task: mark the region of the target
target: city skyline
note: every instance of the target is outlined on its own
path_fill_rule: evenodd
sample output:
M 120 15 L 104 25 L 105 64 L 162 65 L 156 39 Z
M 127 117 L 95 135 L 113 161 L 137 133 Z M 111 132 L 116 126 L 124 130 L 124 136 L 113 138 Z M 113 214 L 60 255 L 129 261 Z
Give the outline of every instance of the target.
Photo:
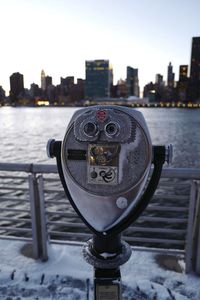
M 41 87 L 41 72 L 44 72 L 44 69 L 41 69 L 37 77 L 37 80 L 35 81 L 30 82 L 28 86 L 26 86 L 26 74 L 24 74 L 18 70 L 15 71 L 10 74 L 9 77 L 14 73 L 18 73 L 17 72 L 21 73 L 24 77 L 24 83 L 25 81 L 24 88 L 25 88 L 29 89 L 32 83 L 37 84 Z M 146 82 L 143 81 L 143 85 L 140 84 L 140 78 L 138 75 L 139 79 L 139 85 L 141 88 L 141 92 L 139 93 L 143 93 L 143 89 L 147 83 L 154 82 L 156 81 L 156 76 L 160 74 L 161 73 L 155 73 L 153 78 Z M 174 69 L 174 65 L 170 62 L 165 67 L 165 73 L 160 75 L 164 76 L 163 77 L 166 84 L 168 81 L 168 71 L 169 65 L 170 63 Z M 58 79 L 56 83 L 55 83 L 53 74 L 47 74 L 46 70 L 45 72 L 47 75 L 52 77 L 52 84 L 56 86 L 56 85 L 60 84 L 60 79 L 61 81 L 62 76 L 57 75 L 59 79 Z M 179 75 L 180 69 L 179 71 L 180 66 L 178 66 L 177 73 L 174 72 L 174 81 L 178 81 Z M 80 78 L 82 78 L 80 76 L 78 77 L 74 76 L 74 74 L 63 74 L 63 77 L 69 76 L 73 76 L 76 80 L 75 81 Z M 114 83 L 117 84 L 117 82 L 121 79 L 126 80 L 126 74 L 124 74 L 124 77 L 121 76 L 117 79 L 116 79 Z M 10 88 L 10 82 L 8 89 L 6 89 L 0 84 L 5 91 L 7 96 L 9 96 Z M 83 62 L 84 66 L 84 77 L 81 79 L 85 80 L 86 76 L 86 72 L 85 67 L 86 60 Z M 190 62 L 189 60 L 188 64 L 184 64 L 187 65 L 189 67 L 188 70 L 188 78 L 190 75 Z M 112 65 L 113 71 L 113 77 L 116 77 L 114 73 L 115 73 L 112 62 L 110 62 L 111 67 Z M 125 72 L 126 72 L 126 70 L 129 65 L 128 64 L 125 68 Z M 138 69 L 138 70 L 140 74 L 140 70 L 139 67 L 134 69 Z M 191 46 L 192 44 L 192 40 L 193 36 L 191 39 Z M 191 54 L 190 52 L 190 56 L 191 58 Z M 104 59 L 102 58 L 100 59 L 100 60 Z M 110 61 L 109 59 L 106 60 Z M 97 59 L 98 60 L 99 60 L 99 58 Z
M 37 85 L 44 91 L 42 79 L 42 73 L 45 79 L 45 77 L 51 78 L 51 83 L 54 87 L 55 86 L 59 85 L 62 81 L 62 76 L 59 77 L 59 81 L 55 84 L 54 82 L 54 78 L 52 74 L 48 74 L 42 69 L 38 75 L 39 80 L 38 78 L 37 82 L 31 82 L 27 87 L 24 83 L 24 89 L 30 89 L 32 84 L 36 84 Z M 157 75 L 158 76 L 162 76 L 162 79 L 165 78 L 164 82 L 167 84 L 168 82 L 167 78 L 168 74 L 167 71 L 171 62 L 169 62 L 169 63 L 166 67 L 166 73 L 164 76 L 161 74 L 155 74 L 154 78 L 148 82 L 144 83 L 144 87 L 141 88 L 141 92 L 139 93 L 143 93 L 143 89 L 147 84 L 152 82 L 156 82 Z M 84 78 L 77 77 L 77 78 L 73 75 L 75 74 L 66 74 L 63 76 L 68 77 L 74 77 L 74 82 L 78 82 L 79 79 L 85 80 L 86 78 L 86 76 L 84 76 Z M 19 71 L 18 71 L 11 73 L 9 77 L 10 79 L 13 75 L 18 73 L 23 76 L 23 81 L 26 82 L 26 74 L 23 74 Z M 128 80 L 127 79 L 127 75 L 126 73 L 124 78 L 121 77 L 117 80 L 116 85 L 121 79 L 124 81 Z M 11 88 L 11 83 L 9 80 L 9 88 L 6 96 L 10 96 L 9 95 Z M 126 66 L 126 72 L 128 67 L 129 68 L 139 71 L 137 70 L 139 69 L 134 69 L 134 68 L 130 66 Z M 180 72 L 180 69 L 178 74 L 177 75 L 177 80 Z M 113 73 L 113 77 L 114 75 L 114 70 L 112 68 Z M 189 77 L 189 69 L 188 72 L 187 76 Z M 4 90 L 5 90 L 3 86 L 0 85 Z M 109 58 L 107 61 L 109 62 Z M 83 62 L 86 63 L 87 61 Z M 172 67 L 174 67 L 173 64 Z M 180 65 L 179 68 L 181 67 Z M 140 83 L 139 86 L 140 88 Z
M 169 63 L 166 67 L 165 65 L 166 73 L 164 74 L 158 74 L 160 73 L 154 74 L 154 78 L 148 82 L 144 83 L 144 86 L 143 85 L 140 89 L 140 78 L 138 78 L 139 80 L 137 83 L 140 90 L 140 93 L 138 93 L 138 97 L 143 96 L 143 90 L 145 86 L 149 84 L 150 83 L 157 83 L 158 77 L 162 77 L 162 82 L 166 84 L 165 85 L 169 86 L 173 86 L 174 82 L 179 80 L 179 78 L 181 74 L 181 67 L 186 66 L 187 66 L 187 73 L 184 75 L 189 78 L 190 76 L 190 66 L 190 62 L 186 65 L 180 65 L 178 70 L 178 74 L 172 73 L 173 71 L 174 66 L 173 66 L 170 61 Z M 40 73 L 40 78 L 37 82 L 39 83 L 31 82 L 28 87 L 27 85 L 26 87 L 24 83 L 24 88 L 26 89 L 30 89 L 32 84 L 37 84 L 43 91 L 44 89 L 43 85 L 43 81 L 45 77 L 50 78 L 51 82 L 49 83 L 54 86 L 55 86 L 59 85 L 62 81 L 62 76 L 59 77 L 59 81 L 55 85 L 54 79 L 52 74 L 48 74 L 42 69 Z M 65 77 L 72 77 L 76 80 L 74 82 L 78 81 L 79 79 L 84 80 L 87 78 L 87 70 L 86 66 L 89 61 L 94 62 L 91 60 L 87 61 L 87 59 L 84 63 L 85 70 L 85 74 L 84 78 L 77 77 L 77 78 L 72 74 L 65 74 Z M 18 73 L 22 75 L 23 77 L 23 81 L 26 82 L 25 78 L 26 76 L 25 74 L 21 74 L 21 73 L 17 71 L 11 74 L 10 74 L 9 78 L 11 78 L 14 74 Z M 109 64 L 111 68 L 112 72 L 112 79 L 114 76 L 114 70 L 112 66 L 112 64 L 109 60 L 106 60 Z M 116 85 L 121 79 L 124 81 L 128 80 L 127 75 L 127 73 L 124 78 L 121 77 L 117 80 Z M 132 66 L 126 66 L 126 72 L 128 68 L 135 70 L 137 73 L 137 78 L 138 76 L 138 69 L 133 68 Z M 9 96 L 11 85 L 10 87 L 11 83 L 10 81 L 9 86 L 10 86 L 8 92 L 7 91 L 7 96 Z M 172 77 L 171 80 L 171 85 L 169 76 L 170 72 Z M 101 60 L 97 59 L 96 61 L 103 61 L 101 58 Z M 196 39 L 193 36 L 192 39 Z M 198 41 L 200 38 L 198 37 L 197 37 Z M 175 80 L 175 76 L 176 74 L 176 78 Z M 113 84 L 115 84 L 113 80 Z M 3 85 L 2 88 L 4 88 Z M 43 80 L 42 79 L 43 76 Z
M 163 74 L 166 81 L 166 67 L 171 60 L 176 75 L 175 81 L 178 77 L 179 65 L 190 64 L 191 41 L 193 36 L 199 36 L 198 13 L 200 9 L 200 1 L 191 2 L 178 0 L 165 3 L 157 0 L 151 3 L 147 0 L 135 1 L 130 0 L 110 2 L 103 0 L 99 3 L 89 0 L 83 1 L 51 0 L 41 1 L 9 0 L 0 4 L 1 16 L 0 24 L 3 29 L 1 33 L 2 45 L 0 59 L 0 84 L 5 89 L 7 94 L 9 90 L 9 76 L 14 72 L 25 74 L 25 86 L 29 87 L 31 83 L 41 84 L 38 76 L 43 68 L 46 73 L 52 75 L 54 85 L 58 84 L 61 76 L 72 75 L 76 78 L 85 78 L 84 61 L 91 59 L 109 59 L 113 65 L 114 73 L 114 84 L 121 78 L 126 78 L 126 66 L 130 65 L 139 70 L 139 83 L 142 89 L 145 84 L 155 80 L 155 74 Z

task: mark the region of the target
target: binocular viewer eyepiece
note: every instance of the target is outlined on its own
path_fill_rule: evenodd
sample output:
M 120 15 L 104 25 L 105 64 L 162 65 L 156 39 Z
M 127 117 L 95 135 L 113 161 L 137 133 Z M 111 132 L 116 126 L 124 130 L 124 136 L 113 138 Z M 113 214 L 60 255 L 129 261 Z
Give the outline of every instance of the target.
M 54 140 L 50 140 L 47 146 L 47 150 L 49 157 L 56 157 L 60 177 L 66 193 L 72 205 L 83 220 L 95 234 L 106 235 L 112 232 L 119 232 L 128 226 L 130 222 L 137 218 L 147 205 L 150 197 L 156 188 L 159 180 L 163 164 L 166 160 L 170 161 L 172 156 L 172 146 L 152 146 L 150 135 L 142 113 L 131 108 L 116 106 L 96 106 L 77 110 L 73 116 L 67 128 L 66 133 L 62 142 L 57 142 Z M 154 169 L 152 177 L 148 185 L 147 183 L 152 163 L 154 164 Z
M 99 134 L 99 128 L 97 124 L 92 122 L 87 122 L 84 126 L 83 130 L 86 136 L 87 135 L 89 137 L 93 137 Z M 104 130 L 105 134 L 109 137 L 111 137 L 115 136 L 119 132 L 120 126 L 117 122 L 110 122 L 105 125 Z

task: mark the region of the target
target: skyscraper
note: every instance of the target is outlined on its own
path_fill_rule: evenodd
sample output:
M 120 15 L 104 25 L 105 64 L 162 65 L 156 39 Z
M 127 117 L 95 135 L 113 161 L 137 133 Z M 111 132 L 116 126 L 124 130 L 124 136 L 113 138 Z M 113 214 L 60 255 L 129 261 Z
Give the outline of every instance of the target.
M 30 95 L 33 97 L 37 97 L 41 95 L 41 93 L 40 89 L 38 85 L 34 83 L 32 83 L 30 89 Z
M 180 65 L 179 70 L 179 81 L 182 82 L 186 80 L 188 80 L 188 65 Z
M 171 61 L 168 66 L 167 79 L 167 86 L 171 88 L 175 87 L 174 86 L 174 80 L 175 74 L 173 72 L 173 67 L 171 63 Z
M 112 83 L 112 69 L 109 63 L 109 60 L 89 60 L 91 61 L 86 61 L 85 68 L 86 66 L 86 75 L 85 90 L 85 94 L 86 98 L 91 99 L 102 97 L 102 98 L 106 98 L 110 96 L 110 87 Z
M 156 74 L 155 83 L 159 86 L 164 85 L 163 77 L 164 76 L 160 74 Z
M 200 37 L 193 37 L 192 42 L 191 60 L 190 69 L 190 91 L 189 95 L 191 99 L 190 100 L 194 101 L 200 99 Z
M 61 82 L 62 87 L 63 86 L 70 87 L 74 85 L 74 76 L 69 76 L 65 78 L 60 77 L 62 78 L 60 78 Z
M 2 87 L 1 85 L 0 88 L 0 104 L 4 102 L 3 101 L 5 100 L 5 92 L 3 88 Z
M 127 77 L 126 81 L 127 85 L 127 92 L 128 96 L 135 96 L 139 97 L 139 84 L 138 73 L 138 69 L 133 68 L 129 66 L 127 66 Z
M 41 72 L 41 88 L 44 92 L 46 88 L 46 86 L 45 73 L 43 69 Z
M 50 76 L 46 76 L 45 79 L 45 89 L 46 89 L 50 86 L 52 85 L 52 77 Z
M 177 83 L 177 94 L 178 100 L 183 102 L 187 101 L 188 87 L 189 80 L 188 75 L 188 65 L 180 65 L 179 70 L 179 81 Z
M 11 101 L 12 103 L 16 103 L 18 99 L 18 97 L 24 90 L 24 84 L 23 75 L 18 72 L 14 73 L 10 76 L 10 95 Z

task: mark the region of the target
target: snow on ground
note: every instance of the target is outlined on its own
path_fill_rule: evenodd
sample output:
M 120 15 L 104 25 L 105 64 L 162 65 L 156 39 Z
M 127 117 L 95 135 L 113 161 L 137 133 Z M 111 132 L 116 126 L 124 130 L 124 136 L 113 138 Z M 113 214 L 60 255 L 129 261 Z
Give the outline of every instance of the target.
M 29 299 L 55 299 L 64 300 L 93 299 L 93 268 L 85 262 L 82 256 L 82 247 L 77 246 L 49 245 L 49 260 L 45 262 L 38 261 L 24 256 L 20 252 L 25 243 L 18 241 L 14 241 L 0 240 L 0 299 L 14 300 Z M 179 300 L 189 299 L 196 300 L 200 300 L 200 277 L 191 274 L 189 275 L 168 270 L 159 267 L 155 260 L 156 255 L 148 252 L 134 251 L 129 261 L 121 267 L 121 271 L 123 284 L 123 299 L 128 300 L 142 300 L 146 299 L 157 300 L 170 300 L 174 299 Z

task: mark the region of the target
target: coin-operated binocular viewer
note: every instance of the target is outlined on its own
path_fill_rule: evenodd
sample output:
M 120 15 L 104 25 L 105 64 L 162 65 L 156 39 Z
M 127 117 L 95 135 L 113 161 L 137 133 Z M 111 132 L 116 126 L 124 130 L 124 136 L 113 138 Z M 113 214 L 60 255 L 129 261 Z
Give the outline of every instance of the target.
M 131 108 L 116 106 L 95 106 L 76 111 L 69 124 L 63 141 L 48 140 L 47 150 L 49 157 L 56 157 L 59 175 L 66 194 L 73 207 L 83 221 L 93 232 L 93 238 L 87 242 L 83 249 L 83 253 L 87 262 L 94 266 L 94 289 L 95 299 L 121 299 L 121 285 L 120 266 L 130 258 L 131 252 L 130 246 L 121 239 L 120 233 L 139 217 L 148 204 L 157 187 L 164 162 L 171 159 L 172 150 L 171 146 L 167 147 L 161 146 L 152 146 L 150 135 L 145 121 L 141 113 Z M 148 180 L 152 163 L 154 167 L 150 180 Z

